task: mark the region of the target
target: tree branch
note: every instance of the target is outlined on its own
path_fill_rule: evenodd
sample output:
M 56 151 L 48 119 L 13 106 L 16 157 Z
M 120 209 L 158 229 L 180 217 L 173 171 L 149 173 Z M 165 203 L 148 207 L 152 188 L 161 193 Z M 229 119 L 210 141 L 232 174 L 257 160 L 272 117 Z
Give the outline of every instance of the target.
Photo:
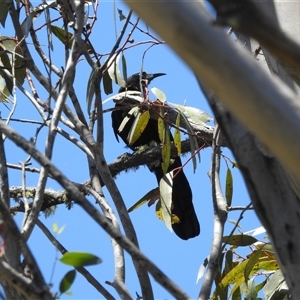
M 219 175 L 220 169 L 220 148 L 219 144 L 220 136 L 220 129 L 218 125 L 216 125 L 214 133 L 213 143 L 212 148 L 212 163 L 211 170 L 209 175 L 211 180 L 212 186 L 212 195 L 214 211 L 214 225 L 213 240 L 209 257 L 208 267 L 206 272 L 198 299 L 203 300 L 209 299 L 211 293 L 211 289 L 215 278 L 218 271 L 220 256 L 222 252 L 222 242 L 224 227 L 227 217 L 228 212 L 227 207 L 226 201 L 223 196 L 221 186 Z
M 111 174 L 104 155 L 104 148 L 103 121 L 103 117 L 101 95 L 99 87 L 100 81 L 98 77 L 93 84 L 95 84 L 95 100 L 97 111 L 97 140 L 96 144 L 94 148 L 95 158 L 98 171 L 110 194 L 113 200 L 116 207 L 123 227 L 126 235 L 138 249 L 139 247 L 137 236 L 135 230 L 128 213 L 125 203 L 119 190 Z M 132 258 L 135 269 L 139 280 L 142 293 L 144 299 L 154 299 L 153 292 L 149 276 L 147 271 L 138 259 L 133 256 Z

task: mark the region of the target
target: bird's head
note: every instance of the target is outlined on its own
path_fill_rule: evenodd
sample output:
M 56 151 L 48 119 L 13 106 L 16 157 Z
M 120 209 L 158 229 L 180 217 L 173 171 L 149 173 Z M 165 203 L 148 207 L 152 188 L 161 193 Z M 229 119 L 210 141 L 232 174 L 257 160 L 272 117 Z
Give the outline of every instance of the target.
M 145 72 L 141 72 L 143 73 L 138 73 L 134 74 L 128 78 L 127 78 L 126 82 L 126 86 L 120 88 L 119 92 L 123 92 L 126 90 L 132 90 L 141 91 L 141 87 L 143 90 L 147 88 L 147 87 L 153 79 L 167 74 L 163 73 L 159 73 L 149 74 Z

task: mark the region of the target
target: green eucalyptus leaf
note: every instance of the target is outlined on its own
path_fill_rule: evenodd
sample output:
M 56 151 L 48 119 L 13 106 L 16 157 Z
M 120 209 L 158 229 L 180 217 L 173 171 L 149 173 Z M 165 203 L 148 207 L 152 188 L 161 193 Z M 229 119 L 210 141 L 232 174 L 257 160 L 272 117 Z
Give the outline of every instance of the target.
M 222 238 L 222 242 L 227 244 L 232 245 L 236 247 L 243 246 L 248 246 L 253 244 L 258 241 L 257 240 L 257 239 L 252 236 L 243 234 L 236 234 L 229 236 L 225 236 Z
M 52 25 L 50 26 L 51 30 L 56 37 L 65 45 L 70 49 L 71 49 L 74 39 L 74 35 L 59 27 Z
M 181 154 L 181 134 L 179 129 L 180 125 L 180 120 L 181 118 L 180 113 L 178 113 L 176 119 L 176 127 L 174 133 L 174 143 L 177 150 L 178 156 Z
M 193 107 L 186 106 L 168 102 L 168 103 L 173 105 L 174 106 L 183 113 L 188 120 L 193 122 L 199 125 L 204 125 L 208 122 L 212 120 L 212 117 L 210 116 L 205 112 L 197 108 Z
M 164 92 L 157 88 L 154 87 L 152 88 L 151 89 L 152 92 L 160 102 L 164 103 L 166 100 L 166 96 Z
M 227 169 L 226 178 L 226 183 L 225 194 L 226 198 L 227 206 L 230 207 L 232 203 L 233 189 L 233 179 L 231 171 L 228 167 Z
M 103 78 L 103 85 L 105 94 L 108 95 L 112 93 L 113 91 L 112 84 L 112 80 L 107 71 L 105 73 L 104 71 Z
M 172 203 L 172 195 L 173 181 L 173 177 L 172 172 L 165 174 L 159 183 L 159 187 L 161 200 L 162 216 L 166 226 L 171 232 L 172 230 L 172 215 L 171 211 Z
M 151 202 L 152 200 L 153 202 L 158 199 L 159 199 L 159 192 L 158 188 L 154 188 L 156 189 L 153 189 L 147 193 L 132 206 L 126 211 L 131 212 L 137 209 L 149 201 Z M 148 204 L 149 207 L 152 204 Z
M 12 38 L 4 36 L 0 36 L 0 49 L 1 53 L 0 60 L 0 65 L 5 68 L 9 72 L 10 72 L 12 77 L 14 77 L 17 82 L 21 85 L 23 84 L 26 74 L 26 70 L 21 48 L 17 44 L 16 40 Z M 2 70 L 0 70 L 0 102 L 12 102 L 8 97 L 12 94 L 13 90 L 13 83 L 8 75 Z
M 168 171 L 170 165 L 171 155 L 171 150 L 170 133 L 169 126 L 166 124 L 165 123 L 164 130 L 164 136 L 162 144 L 162 168 L 165 175 Z
M 61 294 L 63 294 L 67 292 L 69 290 L 73 283 L 75 279 L 76 275 L 76 270 L 72 270 L 68 272 L 67 272 L 61 281 L 59 286 L 59 290 Z
M 84 252 L 66 252 L 60 259 L 60 261 L 68 265 L 70 265 L 74 267 L 80 267 L 98 264 L 102 262 L 100 258 L 92 254 Z
M 277 296 L 281 295 L 281 297 L 280 299 L 283 299 L 283 294 L 288 295 L 289 293 L 289 291 L 283 275 L 280 269 L 276 272 L 275 272 L 268 282 L 266 284 L 264 290 L 264 292 L 266 299 L 278 299 L 276 296 L 279 295 Z
M 137 117 L 137 116 L 139 112 L 139 108 L 137 107 L 133 107 L 126 115 L 126 116 L 122 121 L 118 129 L 118 132 L 122 132 L 127 123 L 131 118 L 132 116 Z
M 3 28 L 5 27 L 5 23 L 8 13 L 8 8 L 5 0 L 0 0 L 0 23 L 3 27 Z
M 58 5 L 56 0 L 52 0 L 54 1 L 46 1 L 48 2 L 43 1 L 43 3 L 33 8 L 31 12 L 27 15 L 24 21 L 22 22 L 21 27 L 25 36 L 27 37 L 28 34 L 30 29 L 39 16 L 43 13 L 45 9 L 56 7 Z
M 192 158 L 194 173 L 196 170 L 197 164 L 195 156 L 196 149 L 200 149 L 199 148 L 198 142 L 195 136 L 195 133 L 193 129 L 188 120 L 182 112 L 178 109 L 185 123 L 189 133 L 190 133 L 189 138 L 191 150 L 191 154 Z M 199 162 L 201 161 L 200 156 L 200 151 L 196 152 L 198 153 Z
M 133 123 L 127 138 L 130 145 L 134 144 L 142 134 L 144 131 L 149 121 L 150 117 L 150 112 L 147 110 L 143 112 L 138 112 L 138 113 Z
M 108 69 L 108 73 L 112 80 L 117 84 L 122 87 L 126 87 L 126 83 L 124 79 L 121 74 L 119 66 L 120 55 L 121 57 L 122 53 L 116 54 L 114 54 L 107 63 L 109 67 Z
M 209 262 L 209 256 L 206 258 L 205 259 L 201 265 L 198 271 L 196 282 L 196 285 L 199 281 L 203 276 L 205 272 L 207 266 Z
M 91 73 L 89 77 L 87 88 L 86 96 L 86 100 L 87 110 L 88 114 L 90 114 L 92 102 L 95 92 L 94 81 L 96 74 L 96 69 L 92 69 Z
M 123 77 L 126 82 L 127 79 L 127 65 L 125 56 L 123 52 L 122 53 L 122 65 Z
M 160 141 L 163 142 L 164 137 L 165 123 L 163 118 L 161 117 L 159 117 L 158 120 L 158 133 Z M 160 116 L 163 116 L 163 110 L 160 106 L 159 113 L 160 111 Z

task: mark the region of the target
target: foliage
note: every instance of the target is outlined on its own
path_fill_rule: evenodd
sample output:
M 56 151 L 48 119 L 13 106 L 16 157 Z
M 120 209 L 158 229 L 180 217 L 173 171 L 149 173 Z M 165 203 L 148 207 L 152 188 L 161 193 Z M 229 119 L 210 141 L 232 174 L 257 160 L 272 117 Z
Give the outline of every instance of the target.
M 103 49 L 95 49 L 93 33 L 97 32 L 99 1 L 76 1 L 68 3 L 63 1 L 51 1 L 38 4 L 26 2 L 0 1 L 0 23 L 5 30 L 7 25 L 15 28 L 16 37 L 0 35 L 0 102 L 10 104 L 8 116 L 0 124 L 0 173 L 1 191 L 0 256 L 6 258 L 0 261 L 1 273 L 0 279 L 8 298 L 15 299 L 21 298 L 20 294 L 29 299 L 53 299 L 69 292 L 79 272 L 106 299 L 114 299 L 107 287 L 103 287 L 84 267 L 99 264 L 103 261 L 96 255 L 81 251 L 67 251 L 56 237 L 64 231 L 64 226 L 60 228 L 54 222 L 52 229 L 57 236 L 53 236 L 40 220 L 40 212 L 53 215 L 56 207 L 65 204 L 69 213 L 74 203 L 84 209 L 92 219 L 110 235 L 116 267 L 113 282 L 107 282 L 120 298 L 128 299 L 133 298 L 125 283 L 125 250 L 130 254 L 138 278 L 143 299 L 154 299 L 149 273 L 176 298 L 184 299 L 189 297 L 140 251 L 134 228 L 126 212 L 135 211 L 147 202 L 149 207 L 155 203 L 155 215 L 171 230 L 172 224 L 180 222 L 180 218 L 172 213 L 173 172 L 169 172 L 172 157 L 186 153 L 195 173 L 202 148 L 212 147 L 212 175 L 213 205 L 217 213 L 215 198 L 223 198 L 224 215 L 233 210 L 234 175 L 228 165 L 239 166 L 223 154 L 227 171 L 225 181 L 225 198 L 216 191 L 215 176 L 219 177 L 219 168 L 214 164 L 221 153 L 219 146 L 229 146 L 225 143 L 216 144 L 216 128 L 207 125 L 212 119 L 207 113 L 197 108 L 167 101 L 167 92 L 153 87 L 151 95 L 129 91 L 112 95 L 113 82 L 124 88 L 126 82 L 128 62 L 124 55 L 132 48 L 138 49 L 142 73 L 146 54 L 155 46 L 164 45 L 164 41 L 148 31 L 130 11 L 126 14 L 118 10 L 119 22 L 115 29 L 118 33 L 114 41 L 105 41 Z M 260 241 L 248 234 L 234 234 L 244 214 L 250 210 L 250 206 L 237 208 L 242 211 L 230 235 L 222 236 L 218 243 L 222 250 L 217 255 L 217 269 L 211 299 L 259 299 L 263 289 L 266 300 L 288 299 L 290 295 L 276 259 L 274 251 L 269 241 Z M 162 145 L 150 145 L 151 148 L 160 148 L 154 157 L 139 159 L 147 149 L 137 149 L 132 160 L 132 165 L 118 167 L 115 175 L 129 168 L 160 163 L 164 174 L 159 186 L 148 192 L 127 210 L 112 174 L 115 164 L 107 165 L 104 153 L 104 114 L 113 109 L 104 109 L 104 105 L 111 100 L 115 103 L 123 102 L 131 108 L 118 129 L 120 133 L 130 120 L 134 119 L 126 141 L 132 146 L 142 134 L 151 118 L 158 120 L 158 132 Z M 45 280 L 28 246 L 33 230 L 37 225 L 57 250 L 63 254 L 59 261 L 74 268 L 63 275 L 56 294 Z M 30 155 L 18 165 L 6 162 L 7 150 L 4 146 L 8 139 Z M 80 182 L 75 182 L 74 173 L 81 175 L 80 166 L 73 172 L 62 163 L 55 168 L 56 154 L 66 155 L 66 164 L 75 164 L 82 159 L 90 177 L 87 182 L 80 177 Z M 18 169 L 22 179 L 21 187 L 14 188 L 8 181 L 11 177 L 11 169 Z M 198 278 L 204 277 L 211 259 L 211 254 L 200 267 Z M 30 171 L 38 176 L 33 188 L 29 188 L 26 176 Z M 28 131 L 13 124 L 14 120 L 35 126 Z M 13 216 L 20 212 L 25 213 L 18 230 Z M 105 185 L 114 202 L 113 206 L 107 201 L 101 188 Z M 64 191 L 46 189 L 47 184 L 55 184 L 62 185 Z M 69 157 L 69 147 L 76 148 L 81 156 Z M 26 108 L 15 114 L 21 100 L 26 103 Z M 132 36 L 137 32 L 141 33 L 142 39 L 136 42 Z M 17 151 L 12 160 L 20 161 L 21 154 Z M 80 101 L 82 89 L 85 93 L 86 101 Z M 15 208 L 9 205 L 9 198 L 17 203 Z M 26 267 L 31 269 L 31 274 L 24 276 Z M 81 72 L 86 74 L 86 82 L 82 82 Z M 147 44 L 147 50 L 139 50 L 142 44 Z M 73 220 L 84 227 L 84 220 Z M 102 88 L 107 98 L 103 101 Z M 184 135 L 188 146 L 184 148 Z M 18 266 L 20 258 L 25 260 Z M 75 235 L 79 242 L 81 237 Z M 106 27 L 104 22 L 100 28 Z M 170 137 L 170 129 L 174 137 Z M 84 228 L 88 236 L 89 230 Z M 8 24 L 8 14 L 11 19 Z

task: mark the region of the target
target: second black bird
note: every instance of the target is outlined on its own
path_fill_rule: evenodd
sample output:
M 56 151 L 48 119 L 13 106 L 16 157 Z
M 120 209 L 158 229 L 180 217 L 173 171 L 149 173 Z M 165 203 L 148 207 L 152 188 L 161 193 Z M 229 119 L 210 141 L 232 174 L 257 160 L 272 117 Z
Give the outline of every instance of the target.
M 192 201 L 192 192 L 188 181 L 182 169 L 173 179 L 172 201 L 173 205 L 172 213 L 176 215 L 180 219 L 179 223 L 172 224 L 172 227 L 175 233 L 182 239 L 186 240 L 194 237 L 200 235 L 200 227 L 194 208 Z M 131 117 L 120 133 L 118 130 L 123 120 L 128 114 L 130 108 L 124 108 L 124 105 L 120 104 L 116 104 L 116 109 L 112 113 L 112 126 L 117 139 L 119 135 L 128 147 L 129 146 L 133 151 L 140 146 L 149 144 L 153 141 L 159 144 L 160 142 L 158 131 L 158 121 L 150 118 L 148 123 L 145 129 L 139 138 L 131 145 L 129 145 L 127 140 L 128 134 L 134 121 L 134 117 Z M 127 79 L 125 87 L 120 88 L 119 92 L 123 92 L 127 90 L 132 91 L 136 90 L 145 93 L 148 85 L 154 78 L 164 75 L 163 73 L 149 74 L 143 71 L 141 79 L 139 73 L 133 75 Z M 149 166 L 150 171 L 155 173 L 158 183 L 159 183 L 164 174 L 161 166 Z M 172 159 L 172 163 L 169 167 L 168 172 L 181 167 L 182 165 L 180 157 L 178 156 Z M 172 135 L 170 140 L 173 140 Z

